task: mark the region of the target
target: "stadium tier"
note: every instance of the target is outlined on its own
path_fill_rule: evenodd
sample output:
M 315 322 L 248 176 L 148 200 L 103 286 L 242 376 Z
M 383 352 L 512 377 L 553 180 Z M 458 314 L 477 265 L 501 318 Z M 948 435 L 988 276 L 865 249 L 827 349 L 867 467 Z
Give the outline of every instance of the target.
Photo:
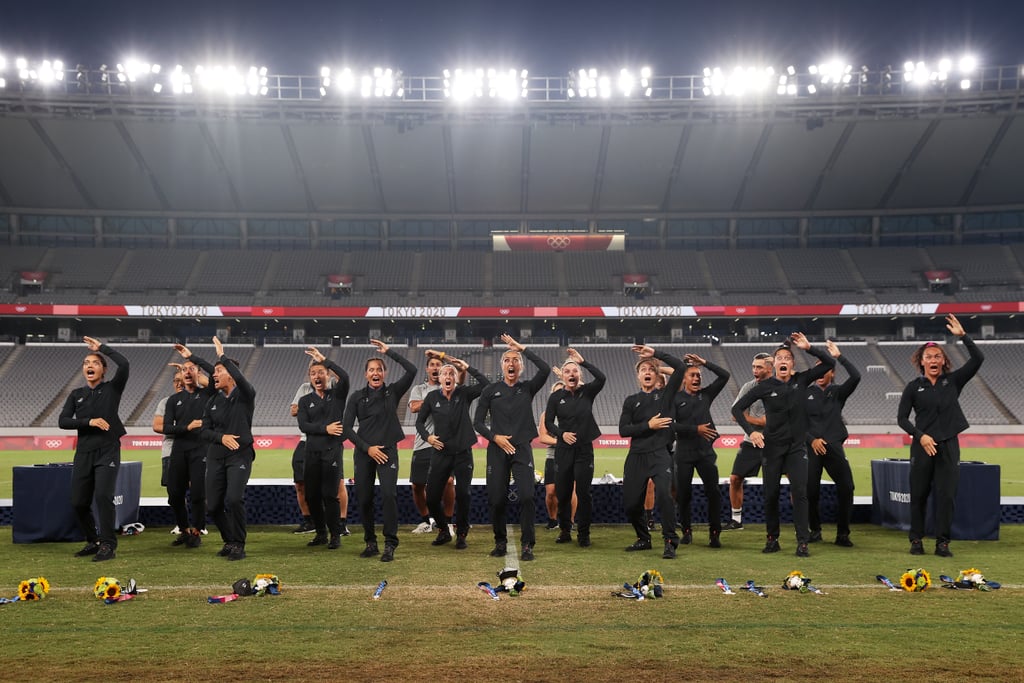
M 6 303 L 119 304 L 148 303 L 230 305 L 329 305 L 329 276 L 342 273 L 352 277 L 343 299 L 371 305 L 401 305 L 410 296 L 451 305 L 466 298 L 492 300 L 499 305 L 546 305 L 553 299 L 564 305 L 614 305 L 630 293 L 623 288 L 623 274 L 640 273 L 652 280 L 642 297 L 672 297 L 675 303 L 741 305 L 784 303 L 886 303 L 956 301 L 1018 301 L 1024 279 L 1024 252 L 1007 245 L 981 245 L 929 248 L 819 248 L 772 250 L 651 251 L 536 253 L 497 252 L 297 251 L 87 248 L 10 246 L 0 256 Z M 938 271 L 955 279 L 950 288 L 935 288 L 928 277 Z M 29 285 L 24 276 L 35 273 L 40 282 Z

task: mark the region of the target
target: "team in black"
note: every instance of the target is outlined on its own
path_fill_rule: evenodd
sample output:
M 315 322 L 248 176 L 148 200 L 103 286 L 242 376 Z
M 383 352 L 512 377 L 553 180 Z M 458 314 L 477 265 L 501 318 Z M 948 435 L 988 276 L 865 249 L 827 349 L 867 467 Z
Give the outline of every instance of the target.
M 464 361 L 449 356 L 439 372 L 439 387 L 424 397 L 415 421 L 418 434 L 432 449 L 426 489 L 427 504 L 440 532 L 431 544 L 441 546 L 453 541 L 441 495 L 452 477 L 455 482 L 455 549 L 468 548 L 470 490 L 477 433 L 487 441 L 487 489 L 496 558 L 508 553 L 506 516 L 509 499 L 520 500 L 521 560 L 535 559 L 533 442 L 538 434 L 532 403 L 552 368 L 510 335 L 501 336 L 508 347 L 501 357 L 501 377 L 494 382 Z M 861 379 L 857 369 L 830 340 L 824 350 L 813 347 L 803 334 L 796 333 L 774 353 L 774 376 L 754 384 L 733 403 L 732 415 L 762 454 L 767 538 L 764 553 L 779 551 L 779 482 L 784 472 L 790 481 L 798 557 L 808 556 L 808 544 L 822 540 L 819 506 L 821 471 L 829 472 L 838 494 L 837 546 L 849 547 L 854 480 L 842 445 L 848 435 L 841 410 Z M 376 356 L 365 361 L 365 387 L 349 393 L 349 375 L 312 346 L 307 349 L 311 392 L 298 401 L 297 422 L 307 439 L 305 467 L 306 497 L 316 534 L 308 546 L 340 547 L 343 515 L 338 498 L 344 440 L 354 443 L 355 478 L 364 530 L 363 556 L 392 561 L 399 543 L 397 506 L 398 444 L 405 435 L 397 416 L 399 403 L 416 377 L 416 366 L 379 340 L 370 340 L 377 350 L 403 367 L 403 376 L 389 385 L 385 360 Z M 638 538 L 626 551 L 652 550 L 651 532 L 644 517 L 644 494 L 651 481 L 662 525 L 663 559 L 674 559 L 679 545 L 691 543 L 691 485 L 695 469 L 707 495 L 710 547 L 721 547 L 721 493 L 713 441 L 719 436 L 709 409 L 730 378 L 729 372 L 692 353 L 681 359 L 647 346 L 636 345 L 638 391 L 623 401 L 618 434 L 631 439 L 623 476 L 623 505 Z M 167 473 L 168 500 L 181 535 L 174 545 L 199 546 L 208 513 L 225 543 L 218 554 L 234 561 L 246 558 L 245 488 L 256 456 L 252 428 L 256 391 L 215 336 L 216 363 L 212 365 L 177 343 L 183 388 L 167 399 L 162 432 L 174 438 Z M 968 427 L 957 398 L 981 366 L 983 355 L 952 314 L 946 327 L 965 344 L 970 360 L 955 372 L 941 347 L 931 342 L 916 349 L 912 360 L 921 374 L 904 389 L 898 412 L 898 425 L 911 435 L 911 554 L 922 554 L 926 503 L 933 491 L 936 499 L 936 555 L 948 556 L 959 459 L 958 434 Z M 87 544 L 75 555 L 112 560 L 117 546 L 113 494 L 120 461 L 120 437 L 126 433 L 117 413 L 130 366 L 123 356 L 98 340 L 84 337 L 90 352 L 82 363 L 87 386 L 71 391 L 60 414 L 59 427 L 78 430 L 71 501 Z M 607 378 L 572 347 L 559 372 L 562 386 L 548 396 L 544 427 L 553 440 L 560 543 L 570 542 L 574 523 L 579 547 L 591 546 L 593 443 L 601 434 L 592 407 Z M 379 479 L 383 508 L 384 552 L 380 553 L 374 526 L 374 482 Z M 758 400 L 765 407 L 764 427 L 747 422 L 746 412 Z M 818 361 L 805 371 L 796 372 L 793 345 Z M 537 368 L 531 379 L 522 380 L 523 356 Z M 836 361 L 847 371 L 846 382 L 833 382 Z M 113 378 L 106 381 L 107 357 L 118 366 Z M 703 387 L 702 367 L 716 376 Z M 574 489 L 579 501 L 574 520 L 571 503 Z M 677 534 L 676 503 L 683 534 Z M 213 378 L 201 383 L 200 369 Z M 583 369 L 593 378 L 584 383 Z

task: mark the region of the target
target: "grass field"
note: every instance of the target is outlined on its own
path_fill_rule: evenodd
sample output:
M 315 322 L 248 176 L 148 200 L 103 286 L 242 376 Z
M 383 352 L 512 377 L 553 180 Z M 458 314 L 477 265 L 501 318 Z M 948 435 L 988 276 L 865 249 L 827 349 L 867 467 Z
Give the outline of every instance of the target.
M 1024 496 L 1024 449 L 972 449 L 963 453 L 964 458 L 1001 465 L 1001 496 Z M 33 451 L 0 451 L 0 498 L 11 498 L 12 474 L 11 467 L 72 459 L 73 452 Z M 856 495 L 871 496 L 870 460 L 883 458 L 908 458 L 907 449 L 874 448 L 857 448 L 846 451 L 855 477 Z M 142 497 L 166 497 L 166 492 L 159 484 L 159 451 L 122 451 L 122 459 L 143 461 Z M 282 450 L 259 451 L 253 470 L 253 477 L 291 479 L 291 452 Z M 596 449 L 595 476 L 609 472 L 621 478 L 626 449 Z M 734 453 L 719 453 L 719 468 L 721 476 L 726 477 L 731 469 Z M 411 450 L 400 453 L 400 478 L 408 478 Z M 476 450 L 475 455 L 477 476 L 483 477 L 485 451 Z M 351 450 L 345 449 L 345 474 L 350 477 L 353 472 Z M 543 472 L 542 452 L 535 451 L 537 469 Z
M 784 530 L 782 553 L 762 555 L 763 527 L 724 533 L 722 550 L 707 549 L 703 529 L 674 561 L 661 560 L 659 552 L 623 553 L 633 534 L 624 525 L 594 528 L 592 549 L 554 544 L 554 534 L 541 532 L 535 561 L 521 568 L 528 587 L 521 597 L 492 601 L 475 587 L 478 581 L 493 580 L 503 561 L 486 556 L 491 546 L 488 530 L 474 528 L 467 551 L 430 547 L 430 537 L 403 531 L 395 563 L 358 558 L 359 539 L 346 538 L 340 551 L 308 548 L 285 528 L 263 527 L 251 531 L 246 561 L 231 564 L 213 555 L 220 544 L 212 534 L 199 550 L 171 547 L 164 531 L 123 538 L 116 559 L 100 565 L 70 556 L 78 544 L 11 545 L 10 527 L 0 529 L 0 595 L 13 596 L 20 580 L 43 574 L 54 589 L 41 603 L 0 605 L 4 636 L 0 641 L 3 680 L 217 681 L 286 680 L 406 681 L 861 680 L 1022 680 L 1024 627 L 1024 526 L 1004 526 L 999 542 L 954 542 L 955 559 L 908 556 L 905 534 L 860 524 L 853 529 L 854 549 L 815 543 L 810 559 L 794 558 L 791 529 Z M 910 566 L 923 566 L 936 577 L 974 565 L 1005 588 L 988 593 L 934 589 L 921 594 L 890 593 L 873 578 L 880 572 L 895 580 Z M 234 579 L 275 572 L 283 582 L 283 594 L 210 606 L 206 596 L 226 593 Z M 99 574 L 135 579 L 150 592 L 130 602 L 106 606 L 92 596 L 91 587 Z M 663 600 L 638 602 L 612 597 L 610 593 L 652 567 L 663 574 L 667 583 Z M 783 591 L 779 584 L 793 569 L 800 569 L 828 593 L 822 596 Z M 738 589 L 749 578 L 767 587 L 767 600 L 742 591 L 726 597 L 713 584 L 720 575 Z M 379 601 L 369 599 L 376 584 L 385 577 L 390 584 Z

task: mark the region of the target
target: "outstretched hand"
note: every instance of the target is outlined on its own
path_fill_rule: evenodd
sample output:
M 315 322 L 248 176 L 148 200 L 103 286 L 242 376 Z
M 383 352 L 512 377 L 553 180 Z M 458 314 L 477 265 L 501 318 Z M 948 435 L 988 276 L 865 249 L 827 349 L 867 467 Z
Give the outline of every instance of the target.
M 946 318 L 946 326 L 950 333 L 958 337 L 963 337 L 966 333 L 963 327 L 954 314 L 949 314 Z

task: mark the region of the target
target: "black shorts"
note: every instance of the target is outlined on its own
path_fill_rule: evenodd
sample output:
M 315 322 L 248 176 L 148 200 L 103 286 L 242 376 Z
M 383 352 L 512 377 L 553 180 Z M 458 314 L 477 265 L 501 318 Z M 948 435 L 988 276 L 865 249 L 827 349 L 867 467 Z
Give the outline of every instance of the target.
M 297 444 L 293 452 L 292 458 L 293 480 L 296 484 L 304 481 L 305 451 L 306 444 L 305 440 L 300 440 Z
M 545 485 L 553 485 L 555 482 L 555 459 L 553 458 L 546 458 L 543 479 Z
M 743 479 L 756 477 L 761 469 L 763 449 L 756 448 L 751 442 L 743 441 L 736 455 L 731 474 L 738 476 Z
M 433 447 L 427 447 L 413 452 L 410 467 L 410 473 L 409 477 L 410 483 L 415 484 L 426 485 L 429 473 L 431 456 L 435 450 Z

